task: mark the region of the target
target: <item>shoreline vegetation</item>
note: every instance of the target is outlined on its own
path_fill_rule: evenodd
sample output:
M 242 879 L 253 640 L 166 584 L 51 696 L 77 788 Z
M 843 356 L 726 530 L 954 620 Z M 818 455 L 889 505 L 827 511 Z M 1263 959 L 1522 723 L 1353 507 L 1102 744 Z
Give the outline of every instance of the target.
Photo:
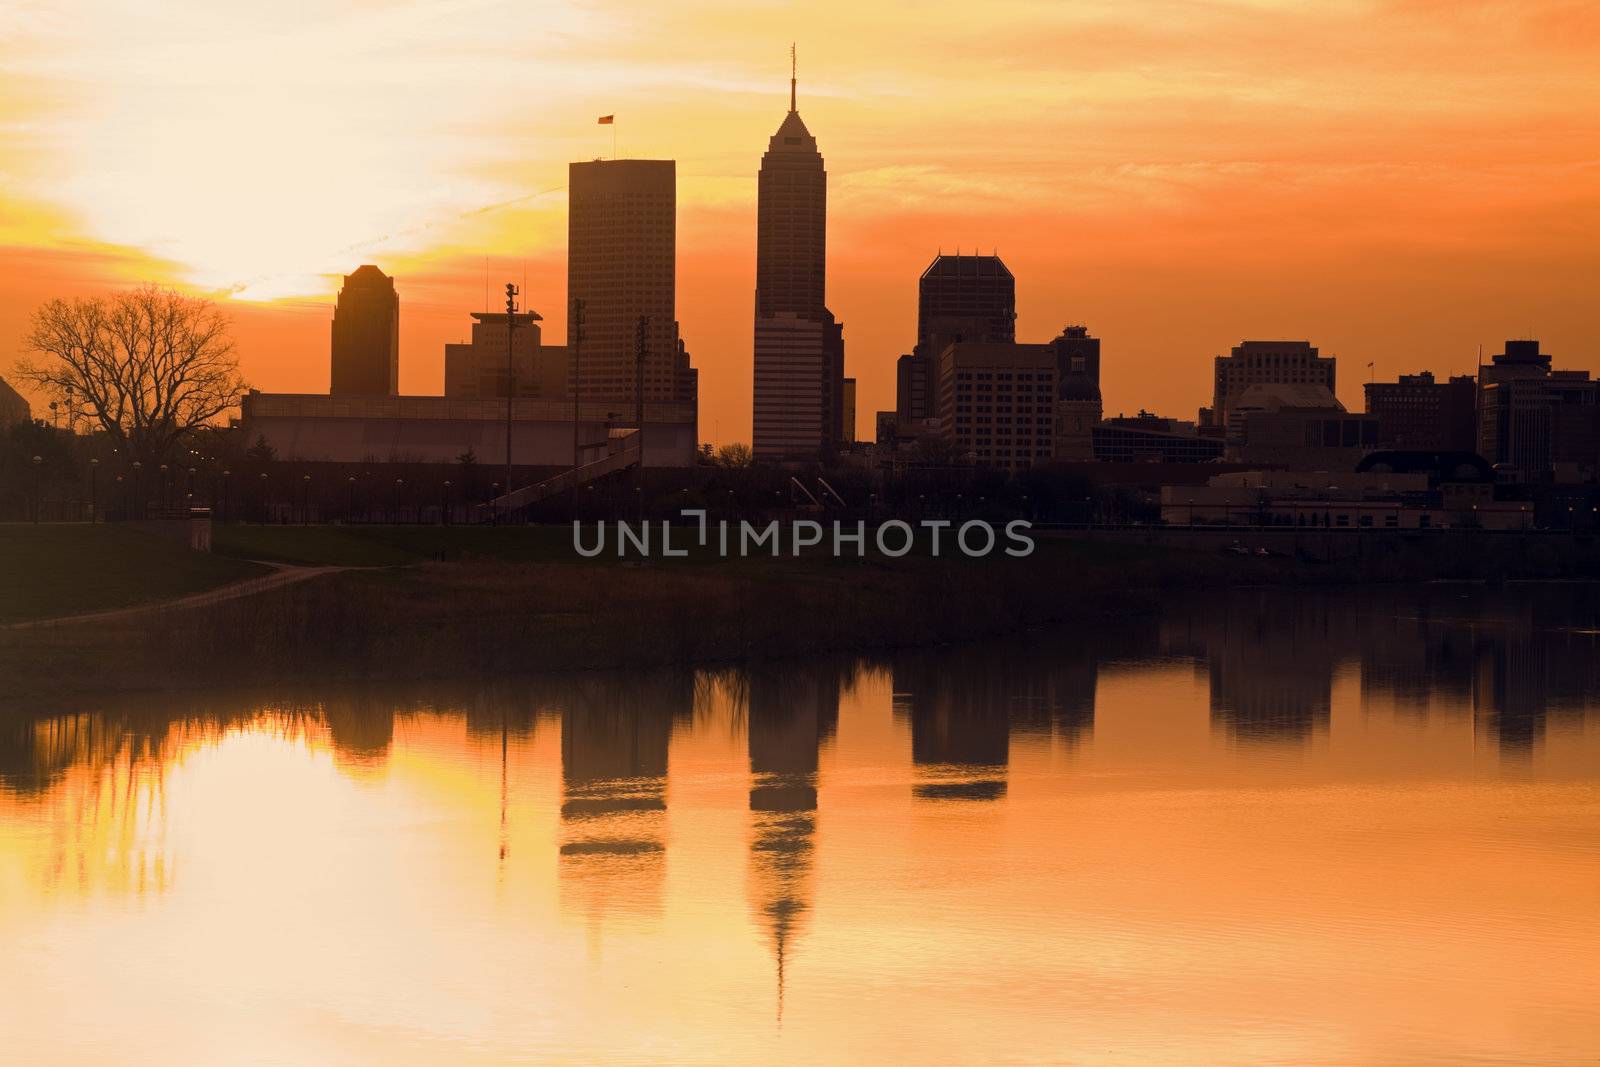
M 526 674 L 577 669 L 706 665 L 946 644 L 1053 626 L 1086 626 L 1157 610 L 1166 599 L 1239 586 L 1341 585 L 1432 580 L 1594 579 L 1600 563 L 1590 537 L 1500 538 L 1472 533 L 1438 536 L 1378 532 L 1336 542 L 1359 550 L 1317 557 L 1288 531 L 1221 530 L 1190 538 L 1145 527 L 1124 531 L 1036 531 L 1037 549 L 1026 558 L 914 554 L 899 558 L 813 555 L 725 559 L 693 550 L 687 559 L 582 559 L 573 551 L 571 527 L 217 526 L 211 556 L 137 527 L 0 526 L 0 625 L 177 598 L 271 572 L 265 564 L 349 568 L 251 596 L 191 608 L 0 631 L 0 705 L 18 707 L 67 696 L 309 682 L 351 682 Z M 1270 556 L 1230 550 L 1229 536 L 1269 549 Z

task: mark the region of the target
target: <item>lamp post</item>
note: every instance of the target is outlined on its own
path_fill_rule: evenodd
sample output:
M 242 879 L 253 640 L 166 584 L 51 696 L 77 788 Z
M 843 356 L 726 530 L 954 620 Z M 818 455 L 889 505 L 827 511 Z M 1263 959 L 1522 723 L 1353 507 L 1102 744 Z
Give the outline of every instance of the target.
M 305 474 L 302 478 L 302 525 L 309 525 L 309 486 L 311 482 L 311 474 Z
M 131 465 L 134 478 L 134 492 L 135 504 L 138 510 L 136 517 L 143 519 L 144 503 L 142 495 L 142 463 L 138 460 L 134 460 Z
M 222 472 L 221 497 L 223 521 L 227 521 L 230 500 L 231 470 L 225 468 Z
M 264 524 L 269 519 L 268 500 L 268 475 L 265 471 L 259 475 L 260 495 L 262 514 L 262 520 Z
M 347 478 L 348 494 L 347 521 L 353 521 L 355 509 L 355 493 L 357 478 L 352 475 Z
M 395 523 L 401 521 L 400 517 L 401 509 L 401 495 L 404 484 L 404 478 L 395 478 L 395 504 L 394 508 L 395 514 Z
M 443 482 L 441 502 L 441 525 L 445 525 L 449 523 L 449 508 L 451 481 L 447 479 Z
M 163 514 L 168 506 L 168 465 L 164 463 L 159 465 L 160 484 L 161 488 L 160 504 Z
M 35 524 L 39 524 L 42 499 L 41 494 L 41 479 L 42 457 L 34 454 L 31 461 L 34 469 L 34 511 L 33 520 Z
M 89 464 L 91 479 L 91 491 L 90 520 L 91 524 L 99 521 L 97 502 L 97 474 L 99 463 L 98 458 L 91 458 Z
M 516 297 L 520 291 L 513 283 L 507 283 L 505 288 L 507 315 L 507 339 L 506 422 L 505 482 L 507 494 L 511 491 L 512 481 L 512 435 L 513 401 L 515 390 L 514 337 L 516 306 Z

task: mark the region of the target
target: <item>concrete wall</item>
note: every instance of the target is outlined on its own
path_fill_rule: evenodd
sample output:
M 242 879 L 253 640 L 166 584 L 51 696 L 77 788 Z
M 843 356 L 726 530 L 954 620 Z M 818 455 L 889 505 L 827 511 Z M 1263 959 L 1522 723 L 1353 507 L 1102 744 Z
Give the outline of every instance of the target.
M 400 461 L 451 462 L 470 449 L 483 464 L 497 464 L 505 459 L 506 423 L 469 419 L 367 419 L 268 415 L 251 417 L 245 424 L 247 439 L 253 446 L 261 436 L 276 450 L 277 459 L 328 462 Z M 524 466 L 561 466 L 572 463 L 573 431 L 571 422 L 513 422 L 511 433 L 513 464 Z M 654 467 L 691 465 L 697 445 L 692 426 L 681 423 L 646 423 L 644 465 Z M 603 420 L 580 423 L 580 436 L 585 445 L 604 445 L 608 426 Z

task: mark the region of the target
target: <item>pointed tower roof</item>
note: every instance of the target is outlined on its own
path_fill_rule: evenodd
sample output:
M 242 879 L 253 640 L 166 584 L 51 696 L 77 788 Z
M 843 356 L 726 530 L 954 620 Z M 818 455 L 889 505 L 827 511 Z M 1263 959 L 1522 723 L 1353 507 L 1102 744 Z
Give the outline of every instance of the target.
M 790 154 L 819 154 L 815 139 L 809 132 L 797 111 L 797 87 L 795 49 L 791 44 L 790 108 L 784 120 L 769 142 L 769 153 Z

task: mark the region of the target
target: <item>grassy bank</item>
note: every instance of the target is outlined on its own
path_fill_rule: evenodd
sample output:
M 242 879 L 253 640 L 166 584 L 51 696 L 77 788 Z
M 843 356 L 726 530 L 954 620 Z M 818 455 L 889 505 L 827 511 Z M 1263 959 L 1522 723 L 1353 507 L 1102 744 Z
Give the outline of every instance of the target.
M 340 529 L 279 527 L 229 530 L 222 550 L 306 563 L 344 563 L 368 566 L 245 599 L 157 616 L 0 633 L 0 674 L 13 701 L 46 692 L 268 684 L 292 680 L 412 679 L 586 668 L 722 662 L 946 643 L 1060 623 L 1093 624 L 1120 615 L 1152 611 L 1170 596 L 1240 584 L 1338 584 L 1430 578 L 1592 577 L 1571 549 L 1510 558 L 1470 539 L 1383 540 L 1361 558 L 1335 563 L 1058 538 L 1042 539 L 1031 558 L 781 558 L 660 560 L 644 565 L 573 559 L 566 529 Z
M 242 560 L 193 552 L 182 543 L 148 532 L 117 525 L 13 525 L 0 525 L 0 624 L 117 608 L 185 596 L 265 573 L 270 569 Z

